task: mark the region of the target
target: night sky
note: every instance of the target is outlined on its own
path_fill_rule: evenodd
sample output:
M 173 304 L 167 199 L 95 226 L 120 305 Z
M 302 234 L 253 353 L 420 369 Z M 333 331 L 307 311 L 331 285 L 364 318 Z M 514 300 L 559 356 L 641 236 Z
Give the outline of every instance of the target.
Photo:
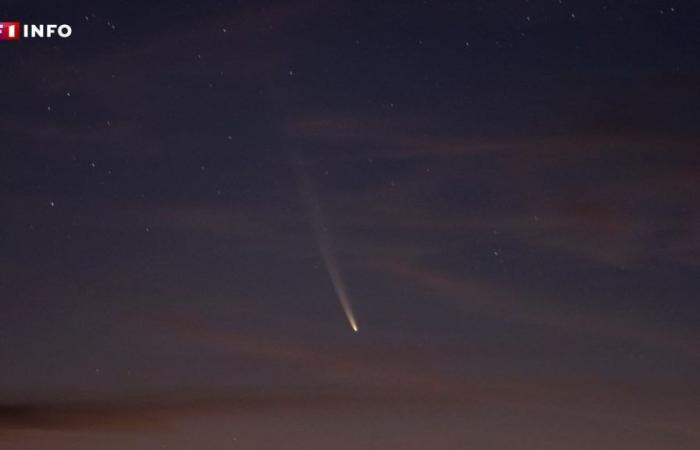
M 0 21 L 71 24 L 72 37 L 0 42 L 0 444 L 2 450 L 300 449 L 499 450 L 699 449 L 700 440 L 700 4 L 690 0 L 285 1 L 236 1 L 67 2 L 12 0 L 0 4 Z

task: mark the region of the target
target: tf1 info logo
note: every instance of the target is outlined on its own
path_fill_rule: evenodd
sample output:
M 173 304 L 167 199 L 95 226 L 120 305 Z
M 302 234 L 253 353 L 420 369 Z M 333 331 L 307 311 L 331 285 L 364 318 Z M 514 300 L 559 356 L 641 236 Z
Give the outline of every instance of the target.
M 25 24 L 23 25 L 18 22 L 0 22 L 0 41 L 11 40 L 9 41 L 18 40 L 21 38 L 50 38 L 54 37 L 67 38 L 72 34 L 72 29 L 69 25 L 63 24 Z

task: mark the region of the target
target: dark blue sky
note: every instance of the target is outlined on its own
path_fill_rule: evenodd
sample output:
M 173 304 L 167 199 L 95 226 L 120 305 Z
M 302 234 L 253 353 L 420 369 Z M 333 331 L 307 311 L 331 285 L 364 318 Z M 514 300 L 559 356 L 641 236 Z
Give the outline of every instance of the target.
M 700 9 L 692 1 L 501 1 L 459 2 L 70 2 L 6 2 L 0 9 L 0 21 L 71 24 L 71 38 L 0 41 L 0 303 L 0 447 L 10 449 L 224 449 L 440 449 L 444 448 L 581 449 L 688 449 L 700 446 L 700 332 L 700 210 L 700 161 L 697 119 L 700 115 Z M 346 287 L 361 330 L 350 330 L 329 275 L 336 269 Z M 310 190 L 298 188 L 300 172 L 310 180 Z

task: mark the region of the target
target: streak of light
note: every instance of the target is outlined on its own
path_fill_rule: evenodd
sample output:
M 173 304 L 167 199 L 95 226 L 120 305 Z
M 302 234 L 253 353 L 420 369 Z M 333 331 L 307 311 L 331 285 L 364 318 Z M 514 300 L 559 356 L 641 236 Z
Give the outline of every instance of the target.
M 299 158 L 297 156 L 292 162 L 298 182 L 305 209 L 321 254 L 323 261 L 332 283 L 334 290 L 350 326 L 354 332 L 359 332 L 359 327 L 352 306 L 348 292 L 333 251 L 329 234 L 324 224 L 320 209 L 319 202 L 316 196 L 309 179 Z

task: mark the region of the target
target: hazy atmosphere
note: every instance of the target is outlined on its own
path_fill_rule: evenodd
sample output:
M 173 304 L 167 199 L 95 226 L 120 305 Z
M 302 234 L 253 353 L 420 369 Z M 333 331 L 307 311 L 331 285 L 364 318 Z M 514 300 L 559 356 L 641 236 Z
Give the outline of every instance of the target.
M 345 1 L 84 1 L 66 2 L 9 0 L 0 5 L 0 22 L 70 24 L 72 36 L 0 41 L 0 443 L 2 450 L 300 449 L 454 450 L 675 450 L 700 448 L 700 41 L 700 5 L 691 0 Z

